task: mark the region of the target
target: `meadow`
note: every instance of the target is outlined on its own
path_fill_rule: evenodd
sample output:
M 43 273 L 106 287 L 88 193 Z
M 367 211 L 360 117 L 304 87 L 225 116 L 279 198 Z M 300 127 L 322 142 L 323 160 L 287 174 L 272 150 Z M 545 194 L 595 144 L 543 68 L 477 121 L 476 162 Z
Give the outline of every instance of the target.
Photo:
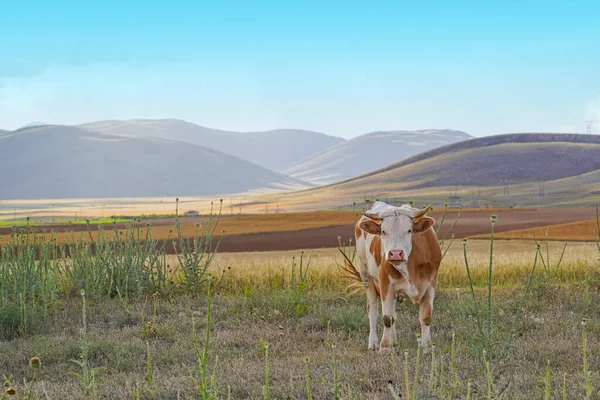
M 393 354 L 384 356 L 367 350 L 368 322 L 364 292 L 350 294 L 339 267 L 343 259 L 335 248 L 300 251 L 215 253 L 220 226 L 213 220 L 194 226 L 194 235 L 186 236 L 181 225 L 173 233 L 177 254 L 166 254 L 153 236 L 132 224 L 125 233 L 104 232 L 91 238 L 86 232 L 59 241 L 55 236 L 22 231 L 3 241 L 0 263 L 0 375 L 7 380 L 0 398 L 105 398 L 109 399 L 248 398 L 295 399 L 494 398 L 521 399 L 542 398 L 591 399 L 600 397 L 600 325 L 597 318 L 600 312 L 600 248 L 596 242 L 558 242 L 539 239 L 539 249 L 532 240 L 444 240 L 444 249 L 451 245 L 442 262 L 432 324 L 434 349 L 427 353 L 418 345 L 418 308 L 399 298 L 398 315 L 398 344 Z M 352 245 L 342 247 L 352 257 Z

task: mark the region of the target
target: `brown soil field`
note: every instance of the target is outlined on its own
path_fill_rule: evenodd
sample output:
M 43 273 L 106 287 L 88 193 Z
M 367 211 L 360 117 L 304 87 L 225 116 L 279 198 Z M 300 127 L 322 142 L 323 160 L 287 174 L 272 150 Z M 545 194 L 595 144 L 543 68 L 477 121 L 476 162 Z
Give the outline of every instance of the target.
M 339 235 L 345 243 L 352 237 L 355 218 L 353 211 L 323 211 L 317 212 L 269 214 L 262 215 L 223 216 L 217 227 L 217 232 L 225 231 L 225 236 L 219 248 L 220 252 L 291 250 L 317 248 L 328 248 L 337 246 Z M 461 218 L 453 230 L 456 238 L 485 238 L 490 229 L 490 215 L 494 214 L 498 216 L 495 228 L 497 238 L 532 238 L 531 229 L 537 229 L 536 237 L 545 237 L 545 228 L 561 224 L 562 228 L 551 228 L 552 239 L 593 240 L 594 227 L 590 219 L 595 217 L 595 208 L 591 208 L 497 209 L 475 209 L 451 210 L 447 213 L 445 221 L 440 233 L 442 238 L 460 211 Z M 174 222 L 172 218 L 141 222 L 141 232 L 144 236 L 146 222 L 151 224 L 151 233 L 154 238 L 166 239 L 169 235 L 169 230 L 174 229 Z M 63 241 L 71 231 L 83 233 L 87 230 L 86 225 L 59 225 L 38 227 L 38 232 L 43 229 L 48 232 L 53 228 L 58 234 L 58 240 Z M 200 217 L 187 218 L 184 221 L 183 236 L 192 237 L 196 230 L 195 224 L 207 218 Z M 10 233 L 10 228 L 1 228 L 0 233 L 1 242 L 6 242 Z M 105 230 L 125 229 L 125 224 L 117 224 L 113 226 L 105 226 Z M 439 224 L 442 214 L 440 209 L 432 214 Z M 92 236 L 97 237 L 97 229 L 92 227 Z M 173 252 L 172 243 L 168 243 L 168 251 Z M 563 229 L 565 223 L 570 229 Z
M 244 215 L 240 216 L 222 215 L 218 224 L 217 232 L 224 230 L 226 235 L 232 235 L 258 233 L 288 231 L 329 226 L 352 225 L 355 219 L 353 211 L 323 211 L 321 212 L 286 213 L 259 215 Z M 169 237 L 169 230 L 175 230 L 175 218 L 162 218 L 161 219 L 141 220 L 139 225 L 143 228 L 150 223 L 153 237 L 164 238 Z M 49 232 L 53 230 L 58 233 L 59 240 L 63 239 L 68 232 L 87 232 L 88 228 L 85 224 L 63 224 L 61 225 L 49 225 L 33 226 L 37 232 Z M 193 237 L 196 231 L 196 224 L 208 222 L 209 216 L 200 216 L 198 217 L 187 217 L 180 219 L 183 223 L 183 233 L 185 237 Z M 125 230 L 128 224 L 124 223 L 104 225 L 104 231 L 116 229 Z M 10 235 L 12 227 L 1 227 L 0 232 L 0 237 Z M 97 237 L 97 226 L 90 227 L 93 236 Z M 24 227 L 18 227 L 19 231 Z

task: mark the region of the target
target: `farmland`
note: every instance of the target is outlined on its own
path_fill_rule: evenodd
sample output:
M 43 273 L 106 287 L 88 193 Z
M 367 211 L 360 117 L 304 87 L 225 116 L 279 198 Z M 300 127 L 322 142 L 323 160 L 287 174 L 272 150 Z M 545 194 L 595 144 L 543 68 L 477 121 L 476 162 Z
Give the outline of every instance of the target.
M 133 235 L 125 237 L 123 246 L 108 243 L 92 254 L 75 238 L 70 260 L 31 259 L 27 252 L 7 253 L 7 239 L 3 239 L 1 316 L 0 369 L 18 393 L 47 398 L 83 398 L 85 393 L 101 398 L 309 398 L 391 399 L 393 391 L 448 398 L 480 397 L 489 393 L 488 379 L 479 366 L 468 334 L 474 322 L 462 311 L 472 308 L 463 251 L 467 253 L 475 293 L 481 302 L 486 298 L 491 243 L 487 239 L 454 240 L 441 266 L 432 324 L 435 349 L 433 354 L 420 351 L 414 335 L 419 331 L 418 309 L 405 300 L 398 305 L 398 344 L 393 355 L 383 356 L 366 350 L 368 323 L 363 293 L 349 295 L 337 265 L 342 258 L 334 247 L 339 233 L 354 222 L 354 212 L 332 212 L 224 217 L 215 228 L 232 232 L 222 239 L 220 250 L 237 238 L 255 239 L 270 251 L 248 251 L 240 246 L 236 252 L 219 251 L 211 261 L 166 254 L 161 247 L 146 246 Z M 600 334 L 600 325 L 595 317 L 600 311 L 599 250 L 593 241 L 571 241 L 563 252 L 563 243 L 543 240 L 540 253 L 524 232 L 519 240 L 495 240 L 493 258 L 493 328 L 499 343 L 516 331 L 509 355 L 490 366 L 494 394 L 503 390 L 512 398 L 540 397 L 548 391 L 557 399 L 565 389 L 568 398 L 585 398 L 587 389 L 597 397 L 600 345 L 593 338 Z M 514 233 L 519 226 L 545 230 L 548 221 L 572 224 L 580 231 L 598 228 L 585 222 L 594 216 L 593 209 L 565 212 L 553 210 L 465 210 L 455 229 L 457 238 L 490 230 L 489 214 L 499 214 L 497 236 Z M 333 244 L 277 250 L 277 237 L 304 232 L 329 232 Z M 190 217 L 181 228 L 182 238 L 202 237 L 195 224 L 204 218 Z M 152 236 L 171 228 L 177 241 L 177 229 L 166 219 L 151 227 Z M 79 289 L 85 289 L 86 334 L 81 337 L 83 299 Z M 518 306 L 534 264 L 533 279 L 523 306 Z M 34 369 L 27 363 L 32 356 L 41 358 L 41 368 Z M 42 255 L 53 253 L 42 241 L 35 244 Z M 187 267 L 207 266 L 207 270 L 189 274 Z M 457 211 L 450 211 L 441 233 L 448 227 Z M 40 280 L 34 287 L 26 282 L 37 276 Z M 212 276 L 210 302 L 208 292 L 208 275 Z M 85 368 L 69 360 L 86 360 Z M 88 377 L 81 382 L 71 371 Z
M 334 247 L 338 245 L 338 235 L 346 240 L 352 236 L 354 223 L 361 208 L 357 206 L 354 211 L 331 211 L 238 215 L 222 214 L 215 235 L 223 234 L 228 238 L 221 243 L 220 251 L 226 252 L 282 250 Z M 511 209 L 449 209 L 446 213 L 446 224 L 441 233 L 445 233 L 450 224 L 460 215 L 459 221 L 451 232 L 458 238 L 484 238 L 489 230 L 487 222 L 491 213 L 498 215 L 499 219 L 496 229 L 499 238 L 516 238 L 533 239 L 531 229 L 538 229 L 537 237 L 544 237 L 545 227 L 563 224 L 575 224 L 577 230 L 567 234 L 568 240 L 593 240 L 592 234 L 595 222 L 590 219 L 596 214 L 593 207 L 586 208 L 540 209 L 533 208 Z M 101 220 L 90 220 L 90 228 L 84 223 L 34 225 L 36 232 L 46 236 L 54 235 L 59 243 L 76 239 L 88 240 L 91 236 L 96 241 L 100 233 L 112 235 L 115 229 L 121 235 L 126 234 L 134 225 L 136 234 L 145 236 L 148 230 L 151 237 L 163 240 L 174 237 L 176 229 L 174 217 L 146 219 L 142 217 L 138 222 L 105 219 L 103 225 Z M 196 233 L 197 225 L 216 220 L 216 216 L 206 216 L 196 217 L 182 217 L 181 233 L 186 237 L 193 237 Z M 9 240 L 13 230 L 11 226 L 0 226 L 0 239 L 5 242 Z M 444 210 L 434 210 L 433 217 L 440 219 Z M 550 228 L 550 234 L 558 233 L 560 229 Z M 18 224 L 17 233 L 24 228 L 24 224 Z M 172 254 L 173 249 L 168 246 L 167 251 Z M 103 226 L 102 231 L 97 228 Z

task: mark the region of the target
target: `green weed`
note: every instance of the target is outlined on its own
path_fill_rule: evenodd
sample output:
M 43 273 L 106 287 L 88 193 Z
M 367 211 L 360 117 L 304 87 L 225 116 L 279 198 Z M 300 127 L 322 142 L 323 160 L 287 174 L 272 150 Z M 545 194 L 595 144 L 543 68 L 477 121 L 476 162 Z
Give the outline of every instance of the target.
M 105 369 L 102 367 L 90 368 L 88 357 L 89 346 L 88 341 L 86 316 L 87 312 L 86 307 L 86 295 L 85 291 L 81 291 L 82 303 L 82 326 L 80 336 L 81 343 L 80 345 L 81 353 L 80 360 L 70 360 L 81 368 L 81 373 L 70 372 L 70 374 L 76 377 L 80 382 L 83 395 L 87 397 L 88 396 L 97 397 L 96 392 L 97 383 L 102 380 L 98 377 L 98 372 Z

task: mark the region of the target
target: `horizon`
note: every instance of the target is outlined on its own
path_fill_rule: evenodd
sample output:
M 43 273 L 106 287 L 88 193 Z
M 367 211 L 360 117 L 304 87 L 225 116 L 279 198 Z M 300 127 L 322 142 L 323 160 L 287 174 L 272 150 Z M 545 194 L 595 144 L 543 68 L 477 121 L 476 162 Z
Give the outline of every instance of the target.
M 305 3 L 299 4 L 257 3 L 245 8 L 233 2 L 214 4 L 183 2 L 174 5 L 130 2 L 126 5 L 110 1 L 94 6 L 64 1 L 51 5 L 43 2 L 13 3 L 5 7 L 10 18 L 0 28 L 5 63 L 0 64 L 0 129 L 15 130 L 34 121 L 60 125 L 75 125 L 103 120 L 178 119 L 210 128 L 242 132 L 288 129 L 315 131 L 347 139 L 375 131 L 446 129 L 462 131 L 476 137 L 507 133 L 586 133 L 586 120 L 593 121 L 592 133 L 600 133 L 600 55 L 587 50 L 600 47 L 600 28 L 593 18 L 600 5 L 585 1 L 577 7 L 556 2 L 492 5 L 465 1 L 449 6 L 439 1 L 423 5 L 407 4 Z
M 193 124 L 203 128 L 218 130 L 242 134 L 262 133 L 274 131 L 296 130 L 298 131 L 310 131 L 307 129 L 291 127 L 283 127 L 268 129 L 261 131 L 228 131 L 217 127 L 201 125 L 188 121 L 176 118 L 161 118 L 157 119 L 147 118 L 133 118 L 125 120 L 108 120 L 90 121 L 85 123 L 72 125 L 66 124 L 58 124 L 35 121 L 12 130 L 8 130 L 8 132 L 15 132 L 23 129 L 50 126 L 69 126 L 84 129 L 89 131 L 103 133 L 101 129 L 97 131 L 83 125 L 105 122 L 125 122 L 148 121 L 176 121 Z M 367 132 L 351 137 L 346 138 L 325 132 L 313 131 L 309 132 L 317 133 L 345 140 L 349 140 L 357 138 L 361 136 L 377 133 L 410 132 L 444 131 L 461 132 L 471 136 L 474 139 L 478 138 L 502 135 L 539 134 L 559 134 L 586 135 L 586 132 L 541 132 L 537 131 L 525 132 L 509 132 L 493 133 L 489 135 L 476 136 L 459 129 L 447 128 L 419 128 L 411 130 L 404 129 L 382 130 L 378 130 Z M 598 135 L 598 132 L 591 132 L 590 135 Z M 129 136 L 119 132 L 117 135 Z

